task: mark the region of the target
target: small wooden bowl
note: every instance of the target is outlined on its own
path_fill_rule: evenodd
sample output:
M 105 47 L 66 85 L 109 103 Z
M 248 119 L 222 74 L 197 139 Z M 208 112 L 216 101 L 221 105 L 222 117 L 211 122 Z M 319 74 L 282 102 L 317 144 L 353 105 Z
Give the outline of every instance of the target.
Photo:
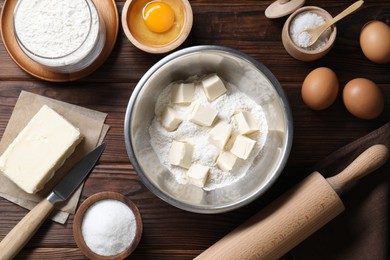
M 121 20 L 123 29 L 125 34 L 132 44 L 141 50 L 150 53 L 157 54 L 166 53 L 171 51 L 175 49 L 183 43 L 187 38 L 192 28 L 193 22 L 193 14 L 191 6 L 188 0 L 177 0 L 177 2 L 180 6 L 180 9 L 183 10 L 184 16 L 184 22 L 178 36 L 172 41 L 166 44 L 162 45 L 148 45 L 142 42 L 138 39 L 134 35 L 130 28 L 129 19 L 131 11 L 134 6 L 137 2 L 143 0 L 127 0 L 124 5 L 122 12 Z
M 310 12 L 315 13 L 323 17 L 327 21 L 332 19 L 332 16 L 325 10 L 321 8 L 314 6 L 307 6 L 301 8 L 292 13 L 286 21 L 282 30 L 282 41 L 285 48 L 288 53 L 293 57 L 299 60 L 304 61 L 313 61 L 318 59 L 322 57 L 328 53 L 334 44 L 336 38 L 337 30 L 334 24 L 331 28 L 331 32 L 329 38 L 323 47 L 316 49 L 312 50 L 307 48 L 303 48 L 295 44 L 291 38 L 290 31 L 290 27 L 293 20 L 299 15 L 305 12 Z
M 134 203 L 121 194 L 114 192 L 101 192 L 91 196 L 82 203 L 77 211 L 74 219 L 73 228 L 74 238 L 77 245 L 82 252 L 86 256 L 90 259 L 105 260 L 115 260 L 124 259 L 128 256 L 134 251 L 138 244 L 141 238 L 143 229 L 142 221 L 141 216 L 138 209 Z M 116 255 L 112 256 L 105 256 L 99 255 L 93 252 L 86 244 L 83 238 L 81 227 L 84 216 L 89 207 L 99 200 L 112 199 L 120 201 L 127 205 L 133 213 L 135 217 L 136 224 L 136 228 L 135 235 L 134 239 L 127 249 L 120 253 Z

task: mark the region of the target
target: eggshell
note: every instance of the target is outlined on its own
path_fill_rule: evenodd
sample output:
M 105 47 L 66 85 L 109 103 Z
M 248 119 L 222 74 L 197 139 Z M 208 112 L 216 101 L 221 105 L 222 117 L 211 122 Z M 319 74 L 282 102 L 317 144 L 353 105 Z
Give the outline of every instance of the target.
M 380 89 L 373 81 L 363 78 L 357 78 L 348 82 L 345 86 L 343 90 L 343 100 L 346 107 L 349 112 L 355 116 L 362 119 L 373 119 L 379 116 L 382 112 L 384 108 L 384 98 L 382 93 Z
M 363 52 L 366 57 L 373 62 L 381 64 L 386 63 L 390 61 L 390 26 L 383 22 L 379 21 L 371 21 L 364 26 L 360 34 L 360 45 Z
M 322 110 L 327 108 L 333 104 L 337 97 L 339 89 L 339 85 L 337 76 L 334 71 L 328 68 L 324 67 L 320 67 L 310 72 L 306 77 L 302 85 L 301 93 L 304 103 L 309 107 L 314 110 Z

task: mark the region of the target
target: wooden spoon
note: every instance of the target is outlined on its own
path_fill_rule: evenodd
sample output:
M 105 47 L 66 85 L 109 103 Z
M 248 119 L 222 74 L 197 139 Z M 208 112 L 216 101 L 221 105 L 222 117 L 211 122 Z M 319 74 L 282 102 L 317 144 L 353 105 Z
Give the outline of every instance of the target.
M 330 20 L 319 26 L 305 30 L 300 33 L 300 37 L 310 37 L 310 43 L 307 45 L 301 47 L 309 47 L 313 45 L 319 38 L 326 29 L 338 21 L 357 10 L 364 2 L 365 1 L 360 0 L 351 5 L 342 12 L 336 16 L 331 20 Z

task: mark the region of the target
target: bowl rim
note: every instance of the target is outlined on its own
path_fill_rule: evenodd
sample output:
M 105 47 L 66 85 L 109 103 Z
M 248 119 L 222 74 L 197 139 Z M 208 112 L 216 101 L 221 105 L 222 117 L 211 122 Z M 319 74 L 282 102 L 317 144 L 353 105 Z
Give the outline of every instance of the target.
M 151 192 L 164 201 L 178 208 L 195 213 L 212 214 L 228 212 L 246 205 L 258 198 L 270 188 L 279 177 L 285 166 L 291 150 L 293 137 L 293 122 L 291 109 L 283 89 L 279 82 L 269 69 L 265 65 L 244 53 L 229 47 L 213 45 L 199 45 L 182 49 L 172 53 L 163 58 L 150 68 L 139 81 L 131 94 L 126 111 L 124 125 L 124 133 L 126 150 L 131 163 L 143 183 Z M 252 193 L 248 193 L 245 197 L 232 203 L 226 203 L 216 206 L 197 206 L 184 203 L 164 193 L 150 181 L 144 173 L 138 161 L 134 152 L 132 142 L 130 139 L 130 126 L 132 119 L 132 112 L 138 96 L 144 85 L 154 73 L 164 65 L 179 57 L 201 51 L 222 52 L 232 55 L 248 62 L 254 66 L 262 72 L 272 84 L 279 96 L 284 110 L 284 117 L 286 124 L 286 137 L 285 148 L 282 153 L 281 160 L 277 163 L 275 172 L 268 182 L 263 186 L 262 190 L 256 190 Z

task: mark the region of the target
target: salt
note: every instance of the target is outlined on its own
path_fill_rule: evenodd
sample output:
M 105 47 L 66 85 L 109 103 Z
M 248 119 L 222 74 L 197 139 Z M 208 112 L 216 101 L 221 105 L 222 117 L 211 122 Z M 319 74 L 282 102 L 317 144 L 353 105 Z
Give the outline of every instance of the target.
M 105 199 L 94 203 L 86 212 L 83 219 L 81 227 L 83 237 L 86 244 L 94 253 L 104 256 L 113 256 L 119 254 L 129 247 L 135 238 L 136 224 L 135 216 L 129 207 L 122 202 L 112 199 Z
M 316 43 L 309 47 L 308 47 L 311 41 L 311 35 L 304 31 L 308 29 L 314 28 L 321 25 L 325 23 L 325 19 L 321 16 L 315 13 L 311 12 L 305 12 L 300 14 L 295 17 L 291 23 L 290 30 L 290 35 L 292 40 L 297 46 L 305 48 L 312 50 L 321 48 L 325 45 L 328 40 L 330 36 L 331 30 L 328 28 L 321 36 Z

